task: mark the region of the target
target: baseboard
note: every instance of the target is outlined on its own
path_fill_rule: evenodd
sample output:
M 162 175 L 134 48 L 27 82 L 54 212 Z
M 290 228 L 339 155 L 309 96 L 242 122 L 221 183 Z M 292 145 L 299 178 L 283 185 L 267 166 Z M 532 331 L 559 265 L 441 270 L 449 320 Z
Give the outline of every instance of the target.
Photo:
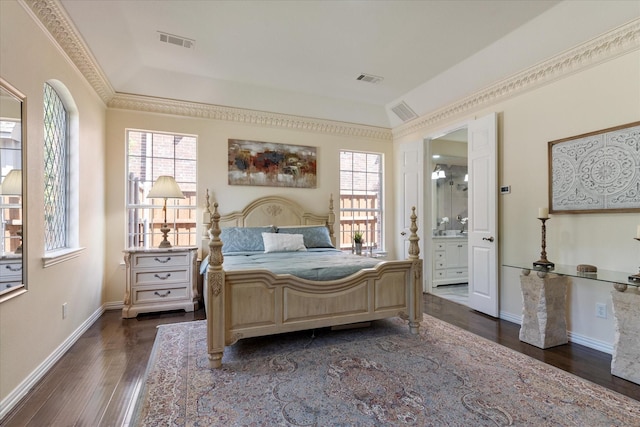
M 522 323 L 522 316 L 520 315 L 514 315 L 510 313 L 502 312 L 500 312 L 499 317 L 500 319 L 504 320 L 521 325 Z
M 0 402 L 0 421 L 4 418 L 37 383 L 50 369 L 90 327 L 105 311 L 104 305 L 98 309 L 86 320 L 51 354 L 28 376 Z
M 124 306 L 124 302 L 122 301 L 111 301 L 113 302 L 108 302 L 103 304 L 103 307 L 105 311 L 116 310 L 121 310 Z
M 586 336 L 567 331 L 568 339 L 570 342 L 581 345 L 602 352 L 609 354 L 613 354 L 613 344 L 599 340 L 594 339 Z M 522 320 L 521 316 L 517 316 L 510 313 L 502 312 L 500 314 L 500 319 L 512 322 L 520 325 L 522 324 Z
M 590 348 L 596 350 L 609 354 L 613 354 L 613 344 L 591 338 L 568 331 L 568 339 L 573 343 L 585 346 Z

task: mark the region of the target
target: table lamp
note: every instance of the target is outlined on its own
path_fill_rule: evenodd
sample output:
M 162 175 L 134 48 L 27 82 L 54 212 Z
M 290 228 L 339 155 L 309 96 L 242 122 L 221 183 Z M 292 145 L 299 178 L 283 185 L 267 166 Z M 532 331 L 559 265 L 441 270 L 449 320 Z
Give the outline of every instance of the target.
M 164 200 L 163 210 L 164 218 L 164 222 L 160 230 L 164 236 L 158 248 L 170 248 L 171 244 L 167 238 L 168 232 L 171 230 L 168 228 L 166 211 L 168 198 L 174 198 L 181 199 L 185 198 L 184 195 L 175 181 L 174 177 L 170 176 L 159 176 L 152 187 L 148 194 L 147 198 L 163 198 Z
M 0 194 L 4 196 L 22 196 L 22 176 L 21 169 L 12 169 L 7 175 L 0 186 Z M 15 253 L 18 254 L 22 253 L 22 230 L 18 230 L 16 234 L 20 237 L 20 245 L 16 248 Z

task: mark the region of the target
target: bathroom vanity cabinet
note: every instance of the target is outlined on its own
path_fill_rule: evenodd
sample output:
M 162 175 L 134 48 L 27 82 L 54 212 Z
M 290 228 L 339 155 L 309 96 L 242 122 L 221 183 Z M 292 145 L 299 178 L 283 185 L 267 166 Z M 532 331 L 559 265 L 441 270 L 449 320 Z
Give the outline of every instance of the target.
M 446 237 L 433 237 L 432 245 L 433 251 L 432 257 L 433 261 L 432 278 L 432 282 L 434 286 L 463 283 L 468 283 L 468 244 L 466 236 L 448 236 Z

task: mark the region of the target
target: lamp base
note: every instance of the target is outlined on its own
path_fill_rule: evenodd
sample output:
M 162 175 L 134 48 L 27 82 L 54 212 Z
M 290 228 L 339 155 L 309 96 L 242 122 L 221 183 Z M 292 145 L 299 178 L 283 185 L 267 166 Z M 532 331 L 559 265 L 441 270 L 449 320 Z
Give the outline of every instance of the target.
M 159 245 L 159 248 L 168 248 L 172 247 L 171 243 L 169 242 L 167 237 L 170 230 L 171 229 L 167 227 L 167 224 L 163 224 L 163 225 L 160 229 L 163 235 L 163 239 Z

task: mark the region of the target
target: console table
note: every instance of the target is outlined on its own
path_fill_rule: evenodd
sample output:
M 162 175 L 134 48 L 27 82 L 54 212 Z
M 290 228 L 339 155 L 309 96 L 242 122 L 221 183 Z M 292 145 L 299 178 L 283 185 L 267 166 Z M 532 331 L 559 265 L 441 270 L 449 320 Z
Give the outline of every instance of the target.
M 594 280 L 611 284 L 614 288 L 611 292 L 615 325 L 614 345 L 610 373 L 640 385 L 640 283 L 629 281 L 629 273 L 601 270 L 595 273 L 578 272 L 576 266 L 556 264 L 552 270 L 539 267 L 533 267 L 531 263 L 506 263 L 502 266 L 521 269 L 521 287 L 523 295 L 523 316 L 520 334 L 520 340 L 544 349 L 567 342 L 565 309 L 566 289 L 572 277 Z

